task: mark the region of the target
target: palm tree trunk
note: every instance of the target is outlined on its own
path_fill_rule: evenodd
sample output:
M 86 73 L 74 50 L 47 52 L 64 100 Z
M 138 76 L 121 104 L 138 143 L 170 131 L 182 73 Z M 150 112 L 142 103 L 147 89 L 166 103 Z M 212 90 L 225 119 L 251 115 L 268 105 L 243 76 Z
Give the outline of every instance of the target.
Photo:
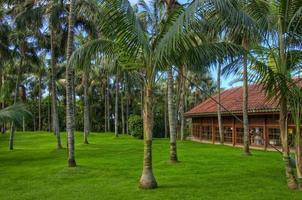
M 181 140 L 184 140 L 185 122 L 184 114 L 185 106 L 185 98 L 186 92 L 185 90 L 186 86 L 186 82 L 185 78 L 186 74 L 186 69 L 185 65 L 181 65 L 180 68 L 180 73 L 182 73 L 178 76 L 180 76 L 180 91 L 179 104 L 180 122 L 180 130 Z
M 106 105 L 107 109 L 107 127 L 109 132 L 111 131 L 110 116 L 111 116 L 110 109 L 110 81 L 109 74 L 107 74 L 107 87 L 106 92 L 107 106 Z
M 243 72 L 243 118 L 244 136 L 243 140 L 244 144 L 244 155 L 251 155 L 249 146 L 250 140 L 249 130 L 248 117 L 248 79 L 247 58 L 247 54 L 244 55 Z M 248 43 L 245 37 L 243 40 L 243 46 L 246 51 L 248 48 Z
M 108 105 L 107 100 L 107 84 L 104 89 L 104 95 L 105 93 L 104 99 L 105 103 L 104 108 L 104 124 L 105 132 L 109 131 L 108 130 L 107 124 L 108 126 L 107 119 L 107 109 L 108 111 L 107 107 L 107 103 Z
M 290 153 L 288 143 L 288 132 L 287 127 L 288 129 L 287 122 L 288 118 L 287 101 L 284 97 L 281 97 L 280 104 L 280 117 L 279 121 L 280 125 L 280 133 L 282 145 L 283 154 L 283 158 L 285 166 L 285 173 L 287 181 L 288 186 L 290 189 L 294 189 L 297 188 L 297 184 L 294 176 L 292 168 L 290 165 Z
M 168 87 L 167 85 L 165 93 L 165 97 L 163 98 L 165 98 L 164 103 L 165 103 L 164 108 L 164 116 L 165 132 L 165 138 L 168 138 L 169 132 L 169 127 L 168 112 Z
M 126 134 L 129 134 L 129 130 L 128 132 L 129 128 L 128 120 L 129 114 L 129 96 L 130 98 L 129 91 L 128 82 L 128 78 L 126 78 L 125 86 L 126 98 Z
M 296 169 L 297 179 L 299 190 L 302 190 L 302 141 L 300 127 L 301 127 L 300 118 L 300 105 L 298 105 L 297 113 L 296 132 L 295 144 L 296 144 L 295 158 L 296 162 Z
M 122 85 L 121 100 L 121 110 L 122 126 L 122 134 L 125 134 L 125 120 L 124 105 L 124 95 L 122 94 L 125 94 L 125 88 L 123 84 Z M 125 73 L 123 73 L 124 75 L 124 79 L 123 77 L 124 83 L 125 85 Z
M 141 94 L 140 94 L 141 108 L 141 115 L 143 119 L 144 113 L 144 90 L 142 86 Z
M 119 100 L 118 102 L 119 96 L 119 73 L 117 68 L 117 71 L 115 83 L 115 118 L 114 116 L 115 122 L 115 136 L 118 137 L 118 113 L 119 107 L 118 109 Z
M 66 128 L 68 140 L 67 142 L 68 146 L 68 166 L 71 167 L 75 167 L 76 165 L 74 147 L 74 115 L 73 110 L 74 112 L 73 97 L 73 91 L 72 86 L 74 77 L 73 76 L 73 72 L 71 64 L 67 64 L 66 71 Z M 68 31 L 67 46 L 67 61 L 69 62 L 73 49 L 74 31 L 74 21 L 75 23 L 74 14 L 75 0 L 70 0 L 69 15 Z
M 23 64 L 23 60 L 21 57 L 20 65 L 19 69 L 16 70 L 18 70 L 17 74 L 17 78 L 15 88 L 14 100 L 14 104 L 18 103 L 17 102 L 19 91 L 19 87 L 21 76 L 21 68 Z M 11 128 L 9 140 L 9 150 L 13 150 L 14 146 L 14 139 L 15 129 L 15 125 L 13 121 L 11 123 Z
M 57 95 L 56 76 L 56 58 L 55 54 L 56 42 L 56 34 L 54 30 L 51 30 L 51 96 L 52 102 L 51 107 L 52 105 L 52 115 L 51 113 L 52 120 L 52 124 L 54 135 L 56 136 L 57 144 L 57 148 L 61 150 L 62 146 L 59 128 L 58 110 L 57 99 Z
M 2 91 L 3 92 L 5 80 L 5 75 L 3 71 L 2 70 L 1 77 L 1 92 L 3 95 Z M 2 124 L 1 125 L 1 131 L 3 135 L 6 131 L 6 124 L 4 123 Z M 6 108 L 5 107 L 4 96 L 1 103 L 2 109 Z
M 139 186 L 144 189 L 150 189 L 155 188 L 157 187 L 157 183 L 153 174 L 152 165 L 152 143 L 153 125 L 154 121 L 153 110 L 153 88 L 151 84 L 146 83 L 145 86 L 145 91 L 144 112 L 144 155 L 143 166 L 142 177 L 141 175 Z
M 88 73 L 87 69 L 84 69 L 83 79 L 84 89 L 84 144 L 88 144 L 88 135 L 90 131 L 90 123 L 89 114 L 90 116 L 89 108 L 88 85 Z
M 218 97 L 217 101 L 218 101 L 217 107 L 217 111 L 218 125 L 219 131 L 220 143 L 223 144 L 224 142 L 223 134 L 222 130 L 222 126 L 221 109 L 221 105 L 220 107 L 221 103 L 221 66 L 220 62 L 218 62 L 217 71 L 217 87 L 218 93 L 217 97 Z M 211 130 L 214 131 L 216 130 Z
M 168 110 L 170 137 L 170 161 L 173 162 L 177 162 L 178 160 L 177 155 L 176 136 L 177 138 L 176 127 L 175 108 L 173 100 L 173 79 L 172 68 L 171 66 L 168 70 L 168 79 L 167 83 L 168 89 Z
M 38 130 L 41 131 L 41 108 L 42 92 L 42 72 L 40 68 L 39 71 L 39 93 L 38 108 Z

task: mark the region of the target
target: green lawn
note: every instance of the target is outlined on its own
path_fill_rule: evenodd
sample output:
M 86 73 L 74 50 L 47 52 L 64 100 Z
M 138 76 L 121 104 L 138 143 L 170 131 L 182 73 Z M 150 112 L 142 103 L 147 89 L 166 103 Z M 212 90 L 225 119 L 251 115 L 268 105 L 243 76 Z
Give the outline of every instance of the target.
M 142 164 L 143 141 L 126 136 L 115 138 L 109 134 L 91 134 L 89 139 L 91 144 L 87 145 L 82 144 L 82 137 L 81 133 L 76 133 L 76 160 L 79 167 L 72 169 L 66 168 L 66 149 L 60 150 L 55 150 L 55 137 L 48 133 L 17 133 L 15 139 L 15 151 L 8 151 L 8 134 L 0 135 L 0 199 L 23 200 L 45 199 L 61 200 L 68 199 L 72 200 L 79 199 L 127 199 L 131 200 L 140 199 L 182 199 L 267 199 L 302 199 L 302 192 L 287 190 L 280 154 L 275 152 L 253 151 L 253 157 L 242 157 L 240 149 L 230 147 L 196 143 L 188 141 L 178 143 L 178 154 L 181 162 L 174 164 L 168 163 L 169 153 L 169 141 L 162 139 L 156 139 L 153 146 L 154 172 L 160 188 L 153 190 L 142 190 L 138 188 L 138 181 L 141 174 Z M 64 140 L 66 135 L 62 135 Z

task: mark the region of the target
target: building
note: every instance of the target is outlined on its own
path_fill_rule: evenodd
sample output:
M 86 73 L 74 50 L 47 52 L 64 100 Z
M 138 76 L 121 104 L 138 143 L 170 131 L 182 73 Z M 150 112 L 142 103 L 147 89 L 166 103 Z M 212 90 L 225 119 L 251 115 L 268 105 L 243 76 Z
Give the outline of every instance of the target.
M 279 112 L 278 103 L 272 100 L 268 101 L 262 87 L 258 85 L 250 85 L 248 89 L 249 95 L 248 102 L 248 116 L 250 135 L 250 146 L 256 148 L 265 149 L 275 147 L 280 148 L 281 144 L 279 124 Z M 221 103 L 224 108 L 221 108 L 222 112 L 222 122 L 224 143 L 236 146 L 243 146 L 243 130 L 242 117 L 243 87 L 237 87 L 221 92 Z M 220 141 L 217 116 L 217 104 L 213 99 L 209 98 L 186 113 L 185 116 L 192 119 L 191 138 L 195 140 L 199 140 L 203 142 L 212 143 L 219 143 Z M 294 130 L 294 124 L 289 121 L 288 123 L 289 143 L 292 144 L 292 137 Z M 237 120 L 231 113 L 238 117 L 241 121 Z M 216 94 L 212 98 L 217 99 Z

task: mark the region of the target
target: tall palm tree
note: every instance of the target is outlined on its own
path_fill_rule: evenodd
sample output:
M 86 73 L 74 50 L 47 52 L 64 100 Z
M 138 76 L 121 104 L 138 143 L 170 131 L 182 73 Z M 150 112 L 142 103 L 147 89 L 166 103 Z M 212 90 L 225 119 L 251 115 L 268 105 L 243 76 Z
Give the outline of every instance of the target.
M 74 108 L 73 93 L 72 86 L 74 77 L 73 76 L 73 71 L 72 66 L 68 63 L 66 67 L 66 124 L 68 151 L 68 166 L 71 167 L 76 167 L 75 155 L 74 148 Z M 73 51 L 74 33 L 75 15 L 74 11 L 75 7 L 75 0 L 70 0 L 69 8 L 68 27 L 68 34 L 67 43 L 66 58 L 69 63 L 69 61 Z
M 115 117 L 114 115 L 115 123 L 115 137 L 118 137 L 118 126 L 119 108 L 118 103 L 119 105 L 119 87 L 120 89 L 119 80 L 119 71 L 118 66 L 116 66 L 116 70 L 115 83 Z
M 83 73 L 83 77 L 84 95 L 84 143 L 87 144 L 88 144 L 88 135 L 90 131 L 90 116 L 89 101 L 88 90 L 88 86 L 89 72 L 87 68 L 85 68 Z
M 126 67 L 138 68 L 144 70 L 144 121 L 144 153 L 143 170 L 140 182 L 140 187 L 148 189 L 157 187 L 157 183 L 153 174 L 152 159 L 152 148 L 153 126 L 154 121 L 153 116 L 153 110 L 154 102 L 153 94 L 155 79 L 158 69 L 170 66 L 176 63 L 175 58 L 185 53 L 188 63 L 204 59 L 211 60 L 218 54 L 236 53 L 240 49 L 238 46 L 225 43 L 210 43 L 198 34 L 194 37 L 191 37 L 195 29 L 187 29 L 193 21 L 197 20 L 194 16 L 201 4 L 199 1 L 194 2 L 185 9 L 183 8 L 176 9 L 165 21 L 161 21 L 162 27 L 154 26 L 154 22 L 149 23 L 145 26 L 133 10 L 129 1 L 123 0 L 115 0 L 113 1 L 105 1 L 102 7 L 102 15 L 104 20 L 101 21 L 104 34 L 107 38 L 100 38 L 86 44 L 74 53 L 71 60 L 74 63 L 79 63 L 86 59 L 90 59 L 91 56 L 101 52 L 102 54 L 110 56 L 117 57 L 120 65 Z M 141 12 L 148 12 L 147 5 Z M 206 46 L 207 52 L 203 51 Z M 195 40 L 198 36 L 198 42 Z
M 297 184 L 293 174 L 293 170 L 290 165 L 290 151 L 288 141 L 288 131 L 287 126 L 290 96 L 290 88 L 288 83 L 292 81 L 293 72 L 299 69 L 299 59 L 297 59 L 297 55 L 301 55 L 301 51 L 296 48 L 290 48 L 297 45 L 296 35 L 297 29 L 301 24 L 300 20 L 300 15 L 302 7 L 302 2 L 298 1 L 290 1 L 283 0 L 270 4 L 270 25 L 271 29 L 269 29 L 266 40 L 267 47 L 259 47 L 260 51 L 266 58 L 267 62 L 255 58 L 255 66 L 254 68 L 257 75 L 255 80 L 263 85 L 268 95 L 268 98 L 273 98 L 278 101 L 280 108 L 280 116 L 279 120 L 280 132 L 283 153 L 283 157 L 287 182 L 289 188 L 296 188 Z
M 218 101 L 217 108 L 217 115 L 218 125 L 219 135 L 220 143 L 223 144 L 224 142 L 223 133 L 221 113 L 221 64 L 222 63 L 218 62 L 217 67 L 217 103 Z M 214 131 L 213 129 L 212 131 Z

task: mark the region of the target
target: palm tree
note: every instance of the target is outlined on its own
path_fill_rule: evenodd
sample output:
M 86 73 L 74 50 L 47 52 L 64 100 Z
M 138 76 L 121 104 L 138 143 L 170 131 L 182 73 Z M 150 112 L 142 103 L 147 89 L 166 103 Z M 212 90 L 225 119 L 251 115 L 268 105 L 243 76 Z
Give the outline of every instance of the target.
M 16 124 L 20 124 L 22 121 L 24 117 L 31 115 L 29 112 L 26 108 L 24 104 L 14 104 L 14 105 L 6 107 L 6 108 L 0 110 L 0 121 L 1 123 L 5 122 L 12 121 Z
M 118 66 L 116 66 L 116 70 L 115 83 L 115 113 L 114 117 L 115 121 L 115 136 L 118 137 L 118 117 L 119 105 L 118 107 L 119 101 L 119 86 L 120 88 L 119 81 L 119 71 Z
M 195 17 L 195 11 L 202 5 L 197 1 L 192 3 L 185 9 L 181 8 L 174 10 L 172 16 L 162 21 L 162 27 L 158 29 L 158 26 L 154 26 L 154 21 L 146 26 L 135 13 L 129 2 L 129 1 L 114 0 L 109 2 L 105 1 L 103 5 L 102 15 L 103 17 L 102 23 L 103 33 L 108 38 L 100 38 L 86 44 L 75 52 L 70 60 L 74 63 L 79 63 L 86 59 L 90 59 L 91 56 L 100 53 L 110 56 L 117 57 L 120 65 L 126 68 L 141 68 L 144 72 L 144 153 L 143 171 L 140 181 L 140 187 L 148 189 L 157 187 L 157 183 L 153 174 L 152 161 L 152 154 L 153 116 L 153 94 L 155 79 L 158 69 L 163 68 L 166 66 L 171 66 L 176 63 L 175 58 L 180 55 L 186 52 L 188 63 L 207 58 L 208 60 L 212 59 L 211 55 L 224 54 L 228 52 L 236 53 L 239 48 L 230 44 L 224 43 L 208 43 L 199 34 L 195 35 L 201 39 L 197 41 L 192 36 L 194 29 L 186 29 L 183 27 L 189 27 L 193 20 L 197 20 Z M 201 50 L 207 46 L 207 53 Z M 141 11 L 148 12 L 147 6 Z
M 186 78 L 185 80 L 187 68 L 185 65 L 180 65 L 180 76 L 179 74 L 180 82 L 180 89 L 179 106 L 180 124 L 180 135 L 181 140 L 184 140 L 185 124 L 185 120 L 184 116 L 186 99 Z
M 218 62 L 217 67 L 217 103 L 218 101 L 217 108 L 217 115 L 218 125 L 219 133 L 220 143 L 223 144 L 224 142 L 222 127 L 221 110 L 221 64 L 222 63 Z M 214 131 L 213 129 L 212 131 Z
M 68 166 L 71 167 L 76 167 L 75 155 L 74 148 L 74 109 L 73 92 L 72 88 L 74 76 L 73 78 L 73 70 L 70 64 L 67 64 L 66 69 L 66 128 L 68 140 L 67 142 L 68 146 Z M 73 51 L 74 32 L 75 16 L 74 10 L 75 8 L 75 0 L 70 0 L 69 9 L 68 30 L 67 47 L 66 54 L 66 58 L 69 63 L 69 61 Z
M 88 135 L 90 131 L 90 120 L 89 103 L 88 88 L 88 84 L 89 72 L 87 68 L 84 69 L 83 77 L 84 95 L 84 144 L 88 144 Z
M 239 1 L 233 0 L 235 1 L 225 1 L 225 5 L 229 4 L 229 9 L 228 13 L 232 13 L 232 15 L 227 14 L 222 6 L 222 11 L 214 12 L 210 12 L 209 17 L 215 24 L 218 20 L 218 29 L 221 29 L 224 34 L 226 39 L 241 45 L 245 50 L 245 54 L 237 60 L 242 62 L 239 64 L 243 66 L 242 72 L 243 90 L 243 104 L 242 108 L 243 112 L 244 142 L 244 147 L 243 149 L 244 155 L 251 155 L 249 147 L 250 139 L 249 133 L 248 118 L 248 63 L 249 65 L 248 57 L 248 53 L 250 50 L 252 45 L 261 41 L 264 30 L 267 28 L 269 8 L 269 2 L 259 0 L 251 0 Z M 232 66 L 230 71 L 239 71 L 238 67 L 235 70 Z
M 288 115 L 288 107 L 290 100 L 290 89 L 289 84 L 292 80 L 293 72 L 300 68 L 300 62 L 297 56 L 302 54 L 300 50 L 292 47 L 297 45 L 296 34 L 296 28 L 300 26 L 301 23 L 299 18 L 302 6 L 302 2 L 298 1 L 290 1 L 283 0 L 270 4 L 270 20 L 270 27 L 272 27 L 269 31 L 266 40 L 268 47 L 261 47 L 258 49 L 267 60 L 267 63 L 254 57 L 256 63 L 254 68 L 257 75 L 255 79 L 263 85 L 268 95 L 268 98 L 273 98 L 278 101 L 280 108 L 280 117 L 279 121 L 281 141 L 282 143 L 283 157 L 287 182 L 289 188 L 296 188 L 297 184 L 293 174 L 293 171 L 290 165 L 290 151 L 288 143 L 288 131 L 287 127 Z

